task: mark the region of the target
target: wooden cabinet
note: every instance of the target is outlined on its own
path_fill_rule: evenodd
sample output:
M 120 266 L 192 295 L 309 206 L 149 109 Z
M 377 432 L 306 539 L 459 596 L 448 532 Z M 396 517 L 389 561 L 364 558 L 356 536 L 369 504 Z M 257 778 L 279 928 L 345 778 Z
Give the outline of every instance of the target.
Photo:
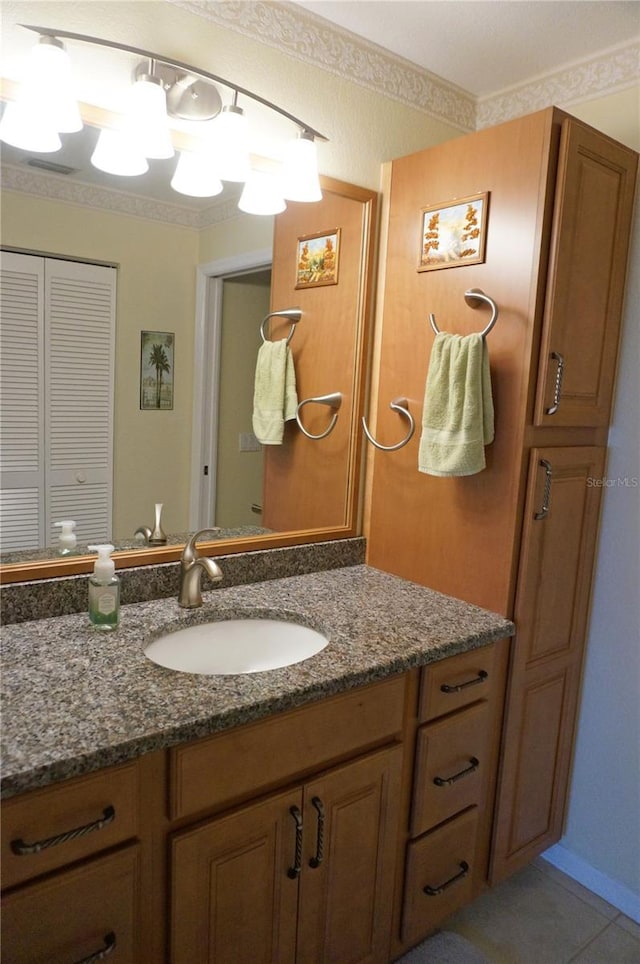
M 411 805 L 398 944 L 393 951 L 398 955 L 423 938 L 447 916 L 477 895 L 486 881 L 502 722 L 509 648 L 509 640 L 446 659 L 422 670 Z
M 464 334 L 486 327 L 485 311 L 467 307 L 463 293 L 477 287 L 496 301 L 500 317 L 487 338 L 495 412 L 495 441 L 486 448 L 487 469 L 474 476 L 455 478 L 432 477 L 418 472 L 419 426 L 412 441 L 399 451 L 369 451 L 368 563 L 514 618 L 517 629 L 510 668 L 491 877 L 494 883 L 558 840 L 562 834 L 597 534 L 600 487 L 615 375 L 638 155 L 553 107 L 395 161 L 387 168 L 387 226 L 379 310 L 379 371 L 375 373 L 371 427 L 383 445 L 397 440 L 402 427 L 388 403 L 396 397 L 407 397 L 410 411 L 419 419 L 433 335 L 427 317 L 433 312 L 440 330 Z M 485 260 L 480 263 L 418 272 L 417 258 L 421 208 L 478 194 L 488 192 Z
M 328 961 L 387 962 L 388 954 L 402 754 L 401 746 L 375 752 L 288 791 L 173 836 L 171 845 L 174 892 L 172 903 L 172 963 L 212 960 L 219 964 L 234 964 L 238 961 L 283 963 Z

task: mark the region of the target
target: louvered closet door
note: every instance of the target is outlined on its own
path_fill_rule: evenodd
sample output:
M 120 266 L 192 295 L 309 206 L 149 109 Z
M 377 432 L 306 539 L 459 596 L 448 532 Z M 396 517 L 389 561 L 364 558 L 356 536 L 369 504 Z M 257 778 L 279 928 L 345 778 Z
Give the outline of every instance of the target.
M 48 389 L 45 422 L 47 475 L 46 494 L 47 542 L 54 545 L 60 532 L 52 526 L 57 520 L 74 519 L 79 544 L 111 539 L 112 505 L 114 341 L 115 331 L 115 270 L 107 267 L 47 259 L 45 266 L 46 343 L 45 354 Z
M 44 516 L 44 371 L 43 348 L 44 298 L 44 260 L 39 258 L 3 252 L 0 276 L 0 526 L 3 551 L 43 546 L 45 541 Z

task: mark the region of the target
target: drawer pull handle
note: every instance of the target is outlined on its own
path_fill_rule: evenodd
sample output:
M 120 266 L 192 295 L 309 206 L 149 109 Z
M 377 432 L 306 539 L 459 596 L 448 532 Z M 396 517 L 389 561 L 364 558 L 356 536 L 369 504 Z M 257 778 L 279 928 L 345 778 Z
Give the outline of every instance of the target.
M 104 936 L 104 946 L 99 950 L 75 963 L 78 964 L 93 964 L 96 962 L 106 959 L 116 948 L 116 935 L 112 932 L 110 932 Z
M 558 410 L 561 398 L 562 384 L 565 362 L 564 357 L 561 353 L 553 351 L 550 357 L 557 362 L 557 366 L 553 401 L 552 405 L 546 409 L 546 415 L 554 415 Z
M 303 825 L 302 814 L 297 806 L 291 806 L 289 812 L 295 821 L 296 827 L 295 853 L 294 866 L 288 869 L 287 874 L 290 879 L 294 879 L 298 877 L 302 868 Z
M 36 854 L 44 850 L 83 836 L 89 833 L 103 829 L 115 819 L 115 810 L 113 806 L 108 806 L 104 809 L 102 817 L 90 823 L 30 844 L 20 838 L 15 840 L 11 841 L 11 851 L 18 856 L 23 856 Z
M 318 815 L 317 824 L 317 831 L 316 852 L 315 856 L 310 859 L 309 866 L 315 869 L 322 863 L 324 855 L 324 831 L 325 815 L 323 803 L 319 797 L 313 797 L 311 803 L 316 810 Z
M 442 884 L 434 888 L 427 884 L 423 889 L 424 893 L 429 896 L 439 896 L 448 888 L 468 875 L 469 870 L 469 866 L 466 861 L 462 861 L 459 863 L 460 871 Z
M 540 458 L 539 465 L 545 469 L 545 483 L 543 497 L 543 503 L 541 509 L 534 514 L 534 519 L 537 521 L 543 520 L 548 514 L 550 507 L 550 499 L 552 479 L 552 465 L 548 460 Z
M 476 771 L 479 765 L 479 760 L 475 757 L 470 757 L 469 762 L 470 765 L 452 776 L 447 778 L 443 778 L 438 776 L 434 777 L 433 782 L 437 786 L 442 787 L 452 785 L 460 779 Z
M 446 683 L 442 684 L 440 688 L 442 692 L 449 694 L 459 692 L 469 687 L 483 683 L 488 677 L 488 673 L 481 669 L 476 677 L 460 684 L 452 685 Z

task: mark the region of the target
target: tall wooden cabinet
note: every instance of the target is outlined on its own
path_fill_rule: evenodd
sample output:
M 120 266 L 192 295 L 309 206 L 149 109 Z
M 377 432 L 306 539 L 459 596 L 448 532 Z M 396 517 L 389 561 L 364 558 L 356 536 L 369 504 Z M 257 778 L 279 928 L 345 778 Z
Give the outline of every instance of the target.
M 562 832 L 584 646 L 622 308 L 638 155 L 553 107 L 392 162 L 387 171 L 388 186 L 373 408 L 369 425 L 380 444 L 390 445 L 404 436 L 404 424 L 389 403 L 404 396 L 418 426 L 411 443 L 396 451 L 370 450 L 366 532 L 370 564 L 515 618 L 517 633 L 512 650 L 490 877 L 496 882 L 557 840 Z M 495 442 L 486 448 L 487 468 L 479 474 L 462 478 L 433 477 L 417 472 L 420 423 L 433 333 L 427 317 L 433 312 L 440 330 L 466 334 L 486 327 L 486 308 L 468 308 L 463 294 L 477 287 L 496 301 L 500 317 L 487 338 L 495 409 Z M 485 261 L 428 271 L 417 271 L 423 209 L 480 194 L 489 192 Z

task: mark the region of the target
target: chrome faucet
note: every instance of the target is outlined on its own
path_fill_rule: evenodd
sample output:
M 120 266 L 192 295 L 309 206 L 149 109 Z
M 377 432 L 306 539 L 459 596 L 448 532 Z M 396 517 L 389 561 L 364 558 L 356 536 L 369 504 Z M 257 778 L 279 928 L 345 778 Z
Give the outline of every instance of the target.
M 194 533 L 189 539 L 186 544 L 181 557 L 180 585 L 178 600 L 179 606 L 183 608 L 196 608 L 202 606 L 201 579 L 203 570 L 206 572 L 212 582 L 219 582 L 223 577 L 223 573 L 217 564 L 212 558 L 200 555 L 196 547 L 196 541 L 206 533 L 215 533 L 220 530 L 214 528 L 205 528 Z

